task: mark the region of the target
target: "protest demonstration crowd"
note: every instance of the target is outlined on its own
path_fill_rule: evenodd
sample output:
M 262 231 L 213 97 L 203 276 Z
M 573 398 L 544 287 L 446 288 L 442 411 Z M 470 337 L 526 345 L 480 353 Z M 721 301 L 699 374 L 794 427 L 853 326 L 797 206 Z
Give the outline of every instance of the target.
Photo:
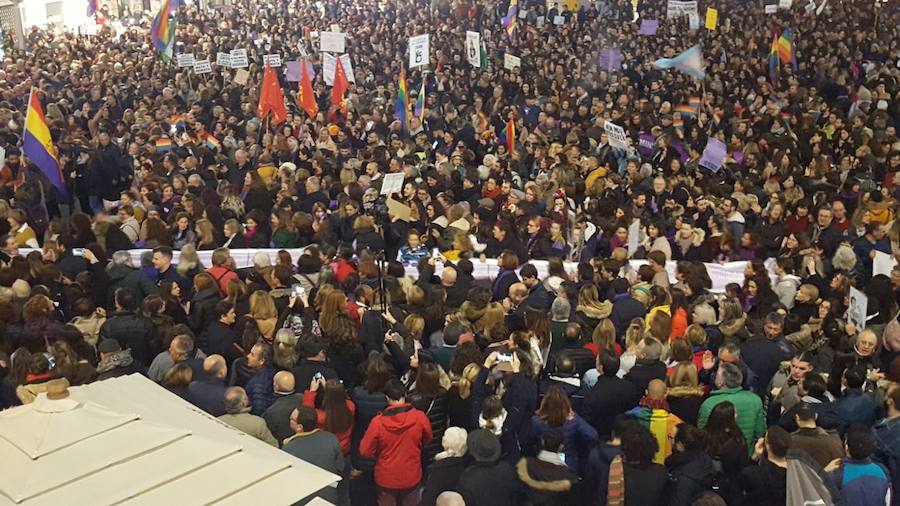
M 338 505 L 897 505 L 900 471 L 900 185 L 893 184 L 900 169 L 900 12 L 896 1 L 802 0 L 776 2 L 621 0 L 573 2 L 441 0 L 247 0 L 209 8 L 167 0 L 147 12 L 116 12 L 93 0 L 91 32 L 27 27 L 22 48 L 7 35 L 0 82 L 0 334 L 0 410 L 34 402 L 56 380 L 74 386 L 140 373 L 215 418 L 342 478 L 318 495 Z M 709 273 L 720 265 L 740 265 L 743 282 L 716 283 Z

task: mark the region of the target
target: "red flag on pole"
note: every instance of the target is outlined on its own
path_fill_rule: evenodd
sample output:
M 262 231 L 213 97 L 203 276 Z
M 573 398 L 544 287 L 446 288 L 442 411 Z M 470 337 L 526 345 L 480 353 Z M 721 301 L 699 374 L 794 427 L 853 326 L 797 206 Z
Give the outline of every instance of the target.
M 342 64 L 340 58 L 335 58 L 336 66 L 333 82 L 332 97 L 331 101 L 334 106 L 342 107 L 344 95 L 349 87 L 349 82 Z
M 282 91 L 274 70 L 267 64 L 264 71 L 264 75 L 261 87 L 259 103 L 257 111 L 257 116 L 264 120 L 271 112 L 275 125 L 284 122 L 287 118 L 287 112 Z
M 309 74 L 307 61 L 304 59 L 301 63 L 302 70 L 301 79 L 298 95 L 298 102 L 302 109 L 313 119 L 318 115 L 319 110 Z

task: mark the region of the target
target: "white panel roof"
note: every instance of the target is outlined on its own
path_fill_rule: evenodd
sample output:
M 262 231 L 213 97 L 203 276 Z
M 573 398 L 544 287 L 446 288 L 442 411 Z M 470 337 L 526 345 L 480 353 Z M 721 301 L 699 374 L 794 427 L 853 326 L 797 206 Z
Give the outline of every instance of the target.
M 215 419 L 141 375 L 136 374 L 69 389 L 69 399 L 51 401 L 42 393 L 34 403 L 0 412 L 0 453 L 3 471 L 0 475 L 0 505 L 123 504 L 174 504 L 185 505 L 218 504 L 291 504 L 337 481 L 338 477 L 268 445 Z

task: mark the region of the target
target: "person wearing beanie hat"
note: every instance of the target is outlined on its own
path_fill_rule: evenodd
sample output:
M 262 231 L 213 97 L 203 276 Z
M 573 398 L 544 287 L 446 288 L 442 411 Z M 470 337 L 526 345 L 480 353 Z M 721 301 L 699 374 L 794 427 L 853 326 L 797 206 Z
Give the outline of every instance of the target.
M 521 492 L 519 482 L 514 469 L 507 461 L 500 459 L 501 453 L 501 446 L 498 438 L 491 430 L 481 429 L 469 433 L 467 441 L 468 452 L 474 462 L 461 474 L 456 490 L 463 496 L 466 505 L 473 506 L 489 505 L 493 506 L 514 505 L 520 503 Z
M 442 439 L 443 451 L 437 454 L 434 461 L 429 468 L 428 475 L 422 496 L 422 506 L 430 506 L 436 504 L 437 497 L 443 492 L 455 490 L 460 476 L 465 469 L 467 446 L 467 431 L 460 427 L 451 427 L 446 430 Z

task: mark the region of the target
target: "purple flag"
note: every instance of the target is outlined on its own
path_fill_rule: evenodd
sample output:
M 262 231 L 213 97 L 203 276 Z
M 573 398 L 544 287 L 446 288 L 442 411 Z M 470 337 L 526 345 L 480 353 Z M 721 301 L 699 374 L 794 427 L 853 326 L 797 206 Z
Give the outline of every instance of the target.
M 690 160 L 690 156 L 684 142 L 676 142 L 672 144 L 672 148 L 677 152 L 682 163 L 684 163 Z
M 639 136 L 638 147 L 638 151 L 642 157 L 649 158 L 653 156 L 657 149 L 656 139 L 653 135 L 647 134 L 642 134 Z
M 655 36 L 657 33 L 659 25 L 659 21 L 657 20 L 642 19 L 639 31 L 639 35 L 644 35 Z
M 718 172 L 721 168 L 727 153 L 727 149 L 725 144 L 717 139 L 712 137 L 710 137 L 703 152 L 699 165 L 713 172 Z
M 302 73 L 301 61 L 289 61 L 285 62 L 286 72 L 286 77 L 288 82 L 300 82 Z M 312 63 L 307 60 L 307 70 L 311 81 L 315 79 L 315 75 Z
M 610 72 L 618 71 L 622 66 L 623 58 L 621 51 L 616 48 L 603 48 L 600 53 L 600 66 L 607 71 Z
M 738 165 L 743 165 L 744 155 L 742 150 L 737 150 L 732 153 L 732 157 Z

